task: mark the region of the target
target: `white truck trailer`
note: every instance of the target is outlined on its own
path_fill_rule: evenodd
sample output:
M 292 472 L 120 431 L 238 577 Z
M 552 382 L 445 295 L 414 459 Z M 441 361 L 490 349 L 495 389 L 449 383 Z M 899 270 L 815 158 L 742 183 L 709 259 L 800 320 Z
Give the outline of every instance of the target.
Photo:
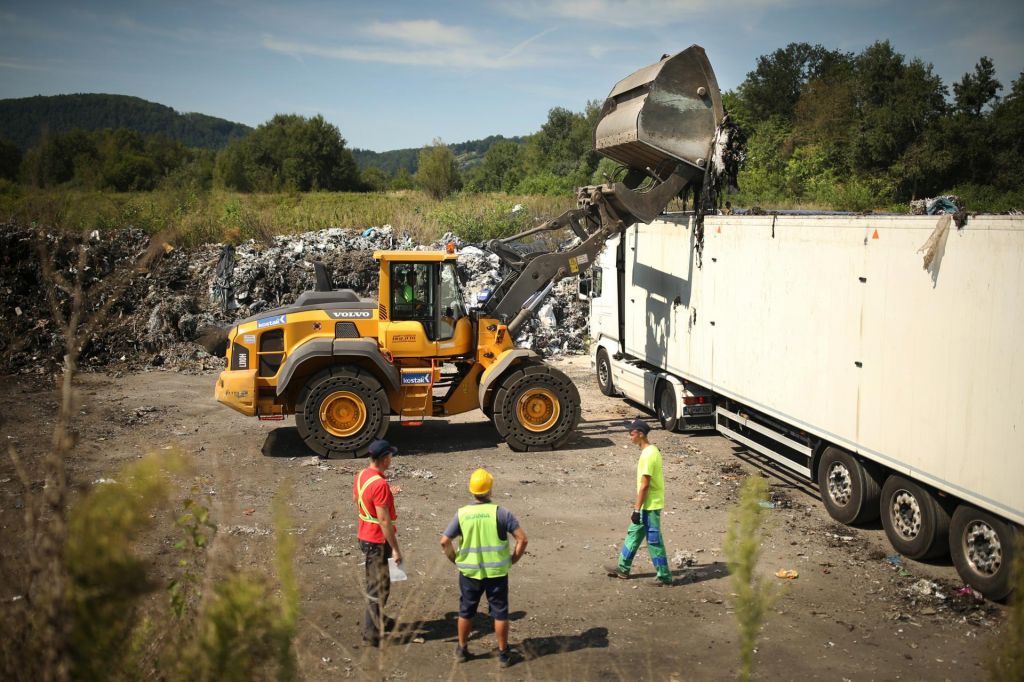
M 818 484 L 823 503 L 833 519 L 853 525 L 879 518 L 894 549 L 909 558 L 922 559 L 950 552 L 961 578 L 987 596 L 996 600 L 1008 595 L 1012 544 L 1024 515 L 1024 218 L 1007 216 L 973 216 L 962 229 L 948 224 L 949 216 L 851 216 L 823 215 L 707 216 L 698 230 L 691 214 L 666 214 L 652 223 L 633 225 L 601 254 L 590 281 L 592 349 L 599 385 L 606 394 L 621 394 L 655 411 L 666 429 L 711 428 Z

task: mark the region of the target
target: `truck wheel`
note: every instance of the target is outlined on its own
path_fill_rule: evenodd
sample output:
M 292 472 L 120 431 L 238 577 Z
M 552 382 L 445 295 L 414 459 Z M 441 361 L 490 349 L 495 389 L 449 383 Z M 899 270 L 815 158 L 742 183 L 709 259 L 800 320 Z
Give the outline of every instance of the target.
M 612 377 L 610 362 L 607 351 L 602 347 L 597 351 L 596 358 L 596 369 L 598 385 L 602 393 L 606 396 L 611 396 L 615 394 L 615 390 Z
M 662 381 L 659 385 L 656 401 L 657 409 L 657 415 L 662 426 L 666 430 L 670 432 L 676 431 L 679 424 L 679 420 L 677 412 L 677 402 L 672 387 L 668 382 Z
M 580 418 L 580 400 L 577 388 L 565 374 L 545 364 L 524 363 L 501 379 L 492 405 L 493 421 L 499 433 L 514 451 L 533 451 L 554 449 L 565 443 L 573 432 Z
M 880 487 L 877 473 L 874 468 L 861 463 L 853 455 L 832 446 L 826 448 L 819 463 L 817 476 L 820 493 L 824 506 L 832 518 L 844 524 L 858 524 L 876 519 L 879 512 Z
M 386 433 L 389 421 L 389 405 L 386 394 L 377 379 L 370 373 L 355 367 L 345 366 L 331 368 L 315 375 L 305 384 L 299 396 L 296 407 L 296 424 L 300 435 L 309 447 L 323 457 L 357 457 L 365 455 L 369 444 Z
M 960 504 L 953 513 L 949 531 L 949 543 L 952 559 L 959 575 L 965 582 L 991 600 L 1003 600 L 1012 590 L 1010 575 L 1013 558 L 1014 544 L 1019 535 L 1014 527 L 989 513 L 967 504 Z
M 948 551 L 950 514 L 930 492 L 915 482 L 898 475 L 890 475 L 882 486 L 880 508 L 882 525 L 891 544 L 897 552 L 911 559 L 924 559 L 942 555 Z

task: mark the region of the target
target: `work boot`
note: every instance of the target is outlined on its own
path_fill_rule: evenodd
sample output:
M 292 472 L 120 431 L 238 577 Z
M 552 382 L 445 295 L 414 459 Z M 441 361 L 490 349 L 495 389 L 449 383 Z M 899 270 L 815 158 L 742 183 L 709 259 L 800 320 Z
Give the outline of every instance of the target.
M 463 663 L 469 660 L 470 656 L 468 650 L 468 646 L 464 647 L 464 646 L 457 645 L 455 653 L 455 660 L 459 663 Z
M 603 567 L 609 577 L 614 577 L 625 580 L 630 578 L 629 573 L 622 571 L 617 564 L 607 564 Z

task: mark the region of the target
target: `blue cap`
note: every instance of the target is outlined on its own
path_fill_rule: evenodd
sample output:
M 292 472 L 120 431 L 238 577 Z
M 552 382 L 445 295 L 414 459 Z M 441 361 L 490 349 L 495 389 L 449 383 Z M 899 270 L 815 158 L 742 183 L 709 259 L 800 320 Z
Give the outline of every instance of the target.
M 390 445 L 388 441 L 380 439 L 372 441 L 368 448 L 368 456 L 372 459 L 376 460 L 382 458 L 383 456 L 397 454 L 398 448 Z
M 650 426 L 644 421 L 639 418 L 636 418 L 626 424 L 626 430 L 631 432 L 635 430 L 641 432 L 646 436 L 650 430 Z

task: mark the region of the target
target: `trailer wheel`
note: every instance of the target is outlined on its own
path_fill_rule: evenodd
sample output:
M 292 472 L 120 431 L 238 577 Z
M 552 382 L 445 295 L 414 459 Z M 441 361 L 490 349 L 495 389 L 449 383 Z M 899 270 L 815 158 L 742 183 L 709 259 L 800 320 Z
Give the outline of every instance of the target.
M 580 400 L 578 390 L 571 380 L 562 372 L 547 365 L 536 363 L 523 363 L 500 380 L 492 406 L 494 423 L 499 433 L 514 451 L 551 450 L 564 444 L 573 432 L 580 418 Z
M 323 457 L 357 457 L 365 455 L 369 444 L 386 433 L 389 421 L 389 405 L 386 394 L 378 380 L 371 374 L 356 367 L 343 366 L 329 369 L 315 375 L 307 381 L 299 396 L 296 407 L 296 424 L 300 435 L 309 447 Z
M 952 559 L 959 575 L 967 584 L 976 589 L 989 599 L 1001 600 L 1007 597 L 1012 590 L 1010 575 L 1013 562 L 1014 544 L 1020 535 L 1014 527 L 989 513 L 967 504 L 960 504 L 953 513 L 949 530 L 949 543 Z
M 662 426 L 666 430 L 670 432 L 675 432 L 679 424 L 675 394 L 670 383 L 663 381 L 659 384 L 656 401 L 657 409 L 657 415 Z
M 824 506 L 832 518 L 844 524 L 858 524 L 874 520 L 878 517 L 880 492 L 879 475 L 873 466 L 863 464 L 852 455 L 840 449 L 831 446 L 826 448 L 819 463 L 817 476 L 820 493 Z
M 880 508 L 882 525 L 891 544 L 896 551 L 911 559 L 924 559 L 944 555 L 948 550 L 950 516 L 949 511 L 943 507 L 933 494 L 915 482 L 898 475 L 890 475 L 882 486 Z
M 598 385 L 602 393 L 606 396 L 611 396 L 615 394 L 609 357 L 606 349 L 601 348 L 597 351 L 596 358 L 596 370 Z

